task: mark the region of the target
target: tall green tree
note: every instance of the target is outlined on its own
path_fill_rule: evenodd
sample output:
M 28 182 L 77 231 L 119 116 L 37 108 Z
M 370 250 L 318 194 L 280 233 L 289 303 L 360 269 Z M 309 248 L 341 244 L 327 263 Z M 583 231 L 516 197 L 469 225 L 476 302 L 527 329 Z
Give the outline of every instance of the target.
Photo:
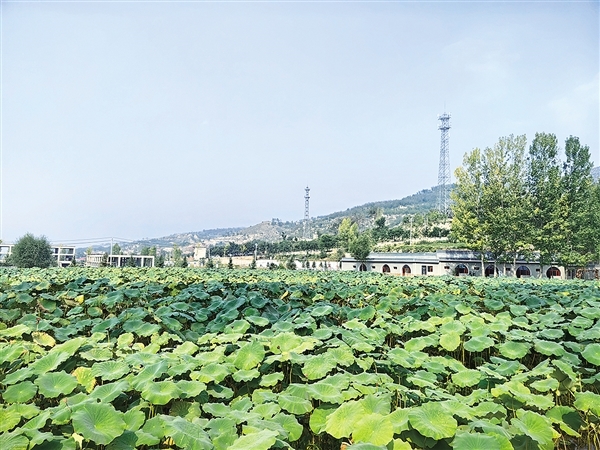
M 44 235 L 37 238 L 32 233 L 27 233 L 16 242 L 12 249 L 12 253 L 8 260 L 8 264 L 23 268 L 30 268 L 35 267 L 46 268 L 57 264 L 53 257 L 51 245 Z
M 350 245 L 358 236 L 358 224 L 347 217 L 343 219 L 338 228 L 338 243 L 344 251 L 349 251 Z
M 561 175 L 558 157 L 558 140 L 554 134 L 542 133 L 537 133 L 529 148 L 527 171 L 527 199 L 529 216 L 523 227 L 523 235 L 529 234 L 531 246 L 539 252 L 539 260 L 542 267 L 540 274 L 545 273 L 542 266 L 552 264 L 556 259 L 564 242 L 564 234 L 563 199 L 561 193 Z
M 566 228 L 561 261 L 564 265 L 575 265 L 582 266 L 597 258 L 597 251 L 600 229 L 592 225 L 598 222 L 597 213 L 595 206 L 595 189 L 593 179 L 591 175 L 592 163 L 588 146 L 581 145 L 578 137 L 570 136 L 565 143 L 565 152 L 566 160 L 563 166 L 562 187 L 566 209 Z
M 369 233 L 362 233 L 351 242 L 349 247 L 349 251 L 354 258 L 359 261 L 363 262 L 367 259 L 373 248 L 373 241 Z
M 118 243 L 114 243 L 116 244 L 112 245 L 111 252 L 111 254 L 116 255 L 120 255 L 121 253 L 121 248 L 119 244 Z

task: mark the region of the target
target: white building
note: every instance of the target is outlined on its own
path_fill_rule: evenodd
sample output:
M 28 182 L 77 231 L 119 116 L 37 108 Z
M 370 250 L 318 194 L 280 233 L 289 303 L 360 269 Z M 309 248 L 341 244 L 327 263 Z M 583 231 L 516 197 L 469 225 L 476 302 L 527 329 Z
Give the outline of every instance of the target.
M 442 251 L 422 253 L 371 253 L 366 260 L 362 262 L 350 257 L 341 258 L 341 270 L 370 271 L 403 276 L 439 276 L 444 275 L 467 276 L 493 276 L 494 274 L 504 276 L 515 276 L 519 278 L 533 277 L 538 278 L 555 278 L 564 279 L 577 277 L 577 269 L 555 265 L 542 267 L 538 262 L 519 258 L 515 264 L 509 263 L 498 263 L 486 258 L 483 265 L 480 256 L 477 252 L 459 250 L 442 250 Z M 598 272 L 598 266 L 588 268 L 585 272 L 585 278 L 593 278 Z
M 107 266 L 112 267 L 127 267 L 130 263 L 130 259 L 132 259 L 136 267 L 154 267 L 154 256 L 138 255 L 112 255 L 107 255 Z M 101 267 L 104 254 L 91 254 L 86 256 L 86 260 L 85 267 Z
M 66 267 L 72 264 L 72 262 L 75 257 L 75 251 L 76 247 L 70 246 L 56 245 L 58 246 L 51 246 L 52 254 L 59 267 Z M 12 253 L 12 251 L 14 244 L 0 244 L 0 262 L 4 262 Z

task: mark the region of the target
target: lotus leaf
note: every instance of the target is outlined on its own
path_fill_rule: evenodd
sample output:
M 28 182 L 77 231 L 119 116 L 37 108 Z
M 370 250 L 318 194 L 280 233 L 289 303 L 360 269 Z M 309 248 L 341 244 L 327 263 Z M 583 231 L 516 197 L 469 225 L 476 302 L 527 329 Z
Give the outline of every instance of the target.
M 29 441 L 27 437 L 17 432 L 6 433 L 2 432 L 0 435 L 0 447 L 4 450 L 27 450 L 29 446 Z
M 457 432 L 455 437 L 452 442 L 452 448 L 455 450 L 502 450 L 499 440 L 494 436 L 477 433 Z
M 475 336 L 470 339 L 463 344 L 464 349 L 470 352 L 481 352 L 486 349 L 494 345 L 494 341 L 492 338 L 485 336 Z
M 242 346 L 235 355 L 234 364 L 238 369 L 247 370 L 252 369 L 259 365 L 263 360 L 265 356 L 265 352 L 263 344 L 258 341 L 253 341 Z
M 128 382 L 122 379 L 121 381 L 109 383 L 95 387 L 95 389 L 91 392 L 90 397 L 94 399 L 98 399 L 106 403 L 111 403 L 114 399 L 128 391 L 130 387 Z
M 579 437 L 580 435 L 577 431 L 585 424 L 575 409 L 567 406 L 556 406 L 546 412 L 546 416 L 550 419 L 552 423 L 558 423 L 561 430 L 565 432 L 568 436 Z
M 309 393 L 313 399 L 319 400 L 325 402 L 335 404 L 339 404 L 343 403 L 344 399 L 342 395 L 340 390 L 332 384 L 326 383 L 320 382 L 322 383 L 314 383 L 310 385 L 308 389 Z
M 326 354 L 323 354 L 310 357 L 304 364 L 302 371 L 306 377 L 310 380 L 314 380 L 322 378 L 326 376 L 332 369 L 336 367 L 336 361 L 334 360 Z
M 437 346 L 439 340 L 434 336 L 425 336 L 423 337 L 417 337 L 413 338 L 406 342 L 405 341 L 404 347 L 406 351 L 411 352 L 419 351 L 427 347 Z
M 512 341 L 507 341 L 497 346 L 501 354 L 507 358 L 512 359 L 520 359 L 524 357 L 528 352 L 531 346 L 528 344 Z
M 575 398 L 573 405 L 578 409 L 585 412 L 589 411 L 596 415 L 596 416 L 600 417 L 600 395 L 587 391 L 589 392 L 577 392 L 574 394 Z
M 303 432 L 304 428 L 298 421 L 295 416 L 288 415 L 283 413 L 279 413 L 272 418 L 272 421 L 281 425 L 281 426 L 287 433 L 289 442 L 294 442 L 300 438 Z
M 237 382 L 247 382 L 259 377 L 260 376 L 260 372 L 256 369 L 253 369 L 249 370 L 240 370 L 232 374 L 232 378 Z
M 170 436 L 178 447 L 191 450 L 203 450 L 210 449 L 212 446 L 210 438 L 203 428 L 197 424 L 188 421 L 180 417 L 176 417 L 169 420 L 165 420 L 165 436 Z
M 275 414 L 279 413 L 281 410 L 280 406 L 277 403 L 266 403 L 260 404 L 254 407 L 252 411 L 260 415 L 263 419 L 268 419 L 272 418 Z
M 441 347 L 448 351 L 454 351 L 460 346 L 461 340 L 460 334 L 456 332 L 449 332 L 441 335 L 439 341 Z
M 326 354 L 330 358 L 338 365 L 344 367 L 348 367 L 355 362 L 355 358 L 352 351 L 350 347 L 344 345 L 339 347 L 329 349 Z
M 283 373 L 279 372 L 275 372 L 265 375 L 264 374 L 261 378 L 260 385 L 266 387 L 275 386 L 279 381 L 283 380 L 284 376 Z
M 24 403 L 30 400 L 37 393 L 38 387 L 29 381 L 26 381 L 7 387 L 2 396 L 5 402 L 10 403 Z
M 123 414 L 123 419 L 126 425 L 126 429 L 130 431 L 135 431 L 139 429 L 144 423 L 146 418 L 144 412 L 137 409 L 130 409 Z
M 412 427 L 424 436 L 438 440 L 454 436 L 458 425 L 456 421 L 453 417 L 448 415 L 447 411 L 438 403 L 430 402 L 424 404 L 420 407 L 414 408 L 409 411 L 409 421 Z
M 315 317 L 320 317 L 328 315 L 333 311 L 333 306 L 332 306 L 328 304 L 323 304 L 315 307 L 310 310 L 310 314 Z
M 39 389 L 39 393 L 48 398 L 52 398 L 71 393 L 78 384 L 77 379 L 71 375 L 63 371 L 59 372 L 51 372 L 40 375 L 35 381 L 35 383 Z
M 279 406 L 284 410 L 293 414 L 300 415 L 305 414 L 309 412 L 313 409 L 312 403 L 307 399 L 288 394 L 280 394 L 277 399 Z
M 46 333 L 42 332 L 37 332 L 37 331 L 31 333 L 34 342 L 35 342 L 39 345 L 46 347 L 53 347 L 57 344 L 56 343 L 55 339 L 50 335 Z
M 274 445 L 278 436 L 278 432 L 271 430 L 263 430 L 258 432 L 239 437 L 229 448 L 229 450 L 268 450 Z
M 182 393 L 176 383 L 172 381 L 161 381 L 157 382 L 147 382 L 141 392 L 142 398 L 155 405 L 164 405 L 168 403 L 172 400 L 179 397 Z
M 129 373 L 130 367 L 126 363 L 121 360 L 116 361 L 112 360 L 113 361 L 108 361 L 96 363 L 92 366 L 91 370 L 91 374 L 95 377 L 100 377 L 105 381 L 109 381 L 121 378 L 125 375 Z
M 366 416 L 363 406 L 357 401 L 348 401 L 337 408 L 333 413 L 327 414 L 325 421 L 325 431 L 337 439 L 350 437 L 355 428 L 355 424 L 362 420 Z M 318 423 L 315 418 L 315 427 L 318 427 Z M 314 429 L 311 424 L 311 429 Z
M 72 417 L 73 428 L 75 432 L 81 434 L 84 438 L 94 442 L 100 445 L 106 445 L 125 431 L 126 425 L 123 419 L 123 414 L 115 410 L 113 406 L 109 404 L 99 403 L 101 404 L 89 403 L 73 412 Z
M 596 366 L 600 366 L 600 343 L 593 343 L 587 345 L 581 354 L 588 362 Z
M 58 351 L 58 347 L 56 347 L 46 355 L 38 359 L 29 366 L 33 373 L 37 375 L 52 371 L 56 369 L 62 363 L 68 359 L 70 355 L 66 352 Z
M 21 414 L 12 408 L 0 408 L 0 434 L 11 430 L 19 424 L 21 420 Z
M 96 384 L 96 380 L 92 373 L 92 369 L 85 367 L 77 367 L 71 374 L 76 377 L 77 381 L 85 388 L 88 393 L 92 391 Z
M 518 410 L 516 413 L 518 417 L 512 419 L 511 424 L 522 433 L 537 442 L 543 446 L 549 445 L 552 443 L 553 435 L 553 429 L 549 419 L 532 411 Z
M 453 374 L 451 375 L 453 383 L 460 387 L 469 387 L 478 384 L 482 377 L 482 373 L 478 370 L 470 369 L 466 369 Z
M 268 325 L 270 323 L 268 319 L 264 317 L 253 315 L 251 316 L 246 316 L 246 319 L 251 323 L 257 326 L 264 327 Z
M 558 389 L 559 383 L 557 379 L 549 377 L 545 379 L 536 381 L 531 383 L 531 387 L 535 389 L 540 392 L 545 392 Z
M 388 416 L 384 416 L 380 414 L 375 413 L 365 415 L 355 424 L 355 428 L 352 433 L 353 441 L 370 443 L 376 445 L 386 445 L 393 439 L 394 429 L 391 421 Z
M 558 343 L 553 342 L 544 340 L 534 340 L 534 347 L 536 351 L 544 355 L 560 357 L 565 353 L 565 351 L 562 345 Z

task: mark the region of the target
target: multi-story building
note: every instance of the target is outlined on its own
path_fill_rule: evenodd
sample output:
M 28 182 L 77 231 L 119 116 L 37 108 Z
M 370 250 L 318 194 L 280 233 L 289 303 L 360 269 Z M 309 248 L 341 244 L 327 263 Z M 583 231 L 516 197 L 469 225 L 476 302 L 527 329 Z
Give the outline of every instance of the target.
M 59 267 L 66 267 L 72 264 L 72 262 L 75 257 L 75 246 L 65 246 L 60 244 L 56 246 L 51 246 L 52 254 L 56 262 Z M 4 262 L 11 255 L 14 244 L 0 244 L 0 262 Z
M 112 254 L 106 256 L 106 262 L 108 267 L 125 267 L 131 264 L 130 262 L 131 258 L 136 267 L 154 267 L 154 256 L 138 255 L 116 255 Z M 105 256 L 104 254 L 91 254 L 86 256 L 86 267 L 102 267 L 102 261 Z

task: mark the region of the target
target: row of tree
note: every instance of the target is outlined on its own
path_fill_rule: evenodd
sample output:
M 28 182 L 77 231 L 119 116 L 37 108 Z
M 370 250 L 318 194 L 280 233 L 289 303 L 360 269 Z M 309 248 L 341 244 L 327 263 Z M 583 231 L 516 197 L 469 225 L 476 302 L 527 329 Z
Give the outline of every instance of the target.
M 501 138 L 493 147 L 482 150 L 476 148 L 465 155 L 463 165 L 455 171 L 456 185 L 451 194 L 453 216 L 451 230 L 451 240 L 464 243 L 473 250 L 489 255 L 498 261 L 514 262 L 517 257 L 538 258 L 541 264 L 558 263 L 565 266 L 582 266 L 600 259 L 600 183 L 595 183 L 591 175 L 592 163 L 588 146 L 582 145 L 577 137 L 566 138 L 564 150 L 565 160 L 560 161 L 558 140 L 554 134 L 537 133 L 528 148 L 525 136 L 510 136 Z

